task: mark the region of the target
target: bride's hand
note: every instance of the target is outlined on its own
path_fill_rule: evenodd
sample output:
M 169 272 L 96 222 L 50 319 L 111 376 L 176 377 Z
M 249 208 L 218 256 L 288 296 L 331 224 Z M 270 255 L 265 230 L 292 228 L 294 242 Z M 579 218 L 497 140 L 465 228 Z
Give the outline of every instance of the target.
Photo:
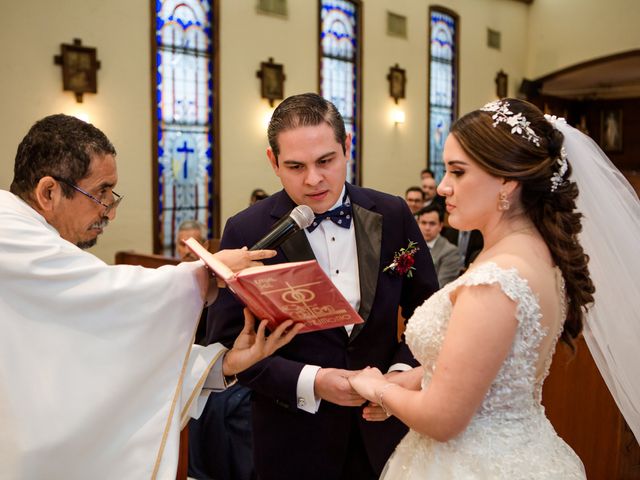
M 254 326 L 256 320 L 249 310 L 244 308 L 245 323 L 244 328 L 237 337 L 231 350 L 226 353 L 223 362 L 223 375 L 232 376 L 248 368 L 263 359 L 269 356 L 279 348 L 287 344 L 303 327 L 302 323 L 295 324 L 290 320 L 283 322 L 267 337 L 265 331 L 267 324 L 267 320 L 261 320 L 256 333 Z
M 382 374 L 379 369 L 375 368 L 367 367 L 348 379 L 353 389 L 363 397 L 370 401 L 375 403 L 377 401 L 375 392 L 377 391 L 378 387 L 388 382 Z

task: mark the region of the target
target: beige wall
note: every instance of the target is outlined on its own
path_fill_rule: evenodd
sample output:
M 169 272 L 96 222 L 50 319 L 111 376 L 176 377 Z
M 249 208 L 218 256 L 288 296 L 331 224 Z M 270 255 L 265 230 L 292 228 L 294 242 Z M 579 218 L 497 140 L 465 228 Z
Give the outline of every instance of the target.
M 46 0 L 24 0 L 4 9 L 0 41 L 3 63 L 0 80 L 0 188 L 9 188 L 16 146 L 34 120 L 58 111 L 73 114 L 80 109 L 112 139 L 118 151 L 119 189 L 126 197 L 115 221 L 92 251 L 109 263 L 118 249 L 152 250 L 152 177 L 149 0 L 68 0 L 53 2 Z M 457 11 L 461 18 L 460 75 L 460 114 L 494 98 L 496 72 L 501 69 L 509 73 L 509 93 L 514 95 L 523 77 L 600 55 L 637 46 L 637 30 L 626 10 L 637 9 L 635 0 L 611 0 L 606 10 L 598 0 L 536 0 L 533 7 L 509 0 L 444 0 L 436 2 Z M 256 0 L 221 0 L 220 25 L 220 108 L 222 221 L 247 205 L 250 191 L 259 186 L 272 193 L 280 188 L 264 154 L 267 144 L 263 119 L 268 112 L 268 104 L 259 98 L 259 82 L 255 75 L 260 62 L 272 57 L 285 67 L 287 95 L 317 90 L 317 1 L 289 0 L 289 17 L 285 20 L 255 13 Z M 424 167 L 425 156 L 428 0 L 363 0 L 364 57 L 363 62 L 363 185 L 402 195 L 407 186 L 417 183 L 420 169 Z M 84 104 L 76 104 L 73 95 L 61 90 L 61 68 L 52 63 L 61 43 L 70 43 L 75 36 L 97 49 L 102 68 L 98 73 L 98 95 L 86 95 Z M 394 125 L 390 118 L 393 103 L 388 95 L 387 72 L 396 62 L 407 71 L 407 98 L 399 102 L 406 113 L 406 124 Z M 386 36 L 386 10 L 408 16 L 408 39 L 399 39 Z M 600 34 L 580 29 L 580 24 L 592 24 L 610 10 L 616 14 L 612 21 L 616 27 Z M 503 48 L 499 52 L 486 47 L 486 27 L 501 31 Z M 581 21 L 567 22 L 580 4 Z
M 18 144 L 34 121 L 47 115 L 60 112 L 74 114 L 82 111 L 112 140 L 118 152 L 119 185 L 118 190 L 126 195 L 115 222 L 111 225 L 92 251 L 106 261 L 113 261 L 115 251 L 128 248 L 150 252 L 152 247 L 151 134 L 149 19 L 149 4 L 145 1 L 113 0 L 67 0 L 56 2 L 45 0 L 23 0 L 3 9 L 3 27 L 0 31 L 0 49 L 3 62 L 0 78 L 0 188 L 7 189 L 13 176 L 13 161 Z M 72 93 L 62 91 L 61 68 L 53 63 L 53 56 L 59 53 L 60 43 L 72 43 L 73 38 L 80 38 L 85 46 L 97 47 L 102 67 L 98 73 L 98 95 L 86 94 L 82 104 L 77 104 Z
M 285 64 L 285 95 L 318 90 L 317 44 L 318 26 L 316 1 L 290 0 L 288 20 L 256 14 L 254 1 L 234 2 L 222 0 L 220 15 L 221 117 L 221 175 L 222 195 L 221 216 L 224 220 L 246 206 L 250 191 L 260 186 L 271 193 L 279 189 L 279 182 L 268 165 L 265 154 L 267 143 L 263 120 L 269 110 L 267 102 L 259 98 L 259 83 L 255 75 L 260 63 L 272 56 L 275 62 Z M 363 146 L 363 185 L 401 195 L 407 187 L 419 182 L 419 172 L 426 164 L 426 135 L 428 2 L 412 0 L 363 0 Z M 463 29 L 461 51 L 461 113 L 493 98 L 495 73 L 502 67 L 520 81 L 523 75 L 525 62 L 527 7 L 523 4 L 501 0 L 440 1 L 456 10 L 462 18 Z M 396 126 L 390 118 L 394 103 L 389 97 L 386 77 L 389 67 L 397 63 L 407 71 L 407 98 L 399 102 L 406 115 L 406 123 Z M 408 39 L 402 39 L 386 36 L 386 15 L 387 9 L 408 17 Z M 502 30 L 506 48 L 499 52 L 488 49 L 485 44 L 487 26 Z M 481 20 L 477 24 L 464 18 Z
M 289 1 L 289 19 L 256 14 L 255 1 L 222 0 L 220 11 L 220 92 L 221 162 L 222 228 L 227 218 L 248 205 L 250 193 L 254 188 L 260 187 L 271 193 L 280 189 L 279 181 L 273 173 L 266 156 L 267 141 L 265 120 L 272 110 L 266 100 L 260 98 L 260 84 L 256 74 L 262 62 L 273 56 L 274 62 L 284 64 L 285 78 L 285 96 L 317 90 L 317 48 L 316 44 L 317 16 L 310 15 L 310 7 L 317 2 Z
M 527 68 L 528 78 L 534 79 L 557 70 L 592 59 L 640 48 L 640 29 L 638 25 L 640 18 L 640 2 L 636 0 L 611 0 L 607 1 L 597 0 L 535 0 L 530 12 L 527 57 Z

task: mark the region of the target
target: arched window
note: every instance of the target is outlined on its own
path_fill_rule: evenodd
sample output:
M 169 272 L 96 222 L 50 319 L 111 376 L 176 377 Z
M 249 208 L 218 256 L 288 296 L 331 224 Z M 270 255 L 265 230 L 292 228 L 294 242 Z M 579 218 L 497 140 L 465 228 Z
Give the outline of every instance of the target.
M 429 79 L 428 84 L 429 98 L 428 127 L 428 164 L 438 182 L 444 174 L 444 166 L 442 154 L 445 140 L 451 125 L 457 116 L 458 98 L 458 31 L 459 17 L 455 12 L 439 6 L 432 6 L 429 10 L 430 21 L 429 38 Z
M 360 106 L 361 102 L 360 87 L 361 58 L 360 49 L 361 42 L 360 29 L 360 0 L 320 0 L 320 58 L 319 73 L 320 95 L 334 103 L 343 117 L 347 132 L 352 134 L 352 155 L 347 173 L 347 181 L 356 184 L 361 183 L 361 133 Z
M 151 0 L 155 8 L 153 54 L 155 70 L 154 83 L 154 166 L 154 252 L 174 256 L 176 231 L 183 220 L 195 219 L 206 225 L 211 237 L 218 226 L 218 212 L 216 172 L 217 166 L 217 137 L 214 133 L 217 106 L 214 102 L 213 89 L 216 82 L 213 68 L 214 32 L 212 28 L 213 15 L 217 16 L 217 0 L 207 0 Z

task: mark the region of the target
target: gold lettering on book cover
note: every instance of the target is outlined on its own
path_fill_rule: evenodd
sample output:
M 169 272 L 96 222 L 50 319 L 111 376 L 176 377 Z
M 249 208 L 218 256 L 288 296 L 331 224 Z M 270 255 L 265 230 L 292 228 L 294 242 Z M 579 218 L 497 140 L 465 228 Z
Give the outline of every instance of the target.
M 293 285 L 288 282 L 285 282 L 286 287 L 277 289 L 260 291 L 264 295 L 269 295 L 278 294 L 284 304 L 280 308 L 293 320 L 303 320 L 307 323 L 318 325 L 332 323 L 337 320 L 346 321 L 350 319 L 349 313 L 343 309 L 337 309 L 332 305 L 327 304 L 321 305 L 312 302 L 316 299 L 316 293 L 309 287 L 323 283 L 321 282 L 314 282 L 297 285 Z
M 273 285 L 278 282 L 275 278 L 271 277 L 266 277 L 268 278 L 260 278 L 253 280 L 253 282 L 260 291 L 263 291 L 267 289 L 273 288 Z

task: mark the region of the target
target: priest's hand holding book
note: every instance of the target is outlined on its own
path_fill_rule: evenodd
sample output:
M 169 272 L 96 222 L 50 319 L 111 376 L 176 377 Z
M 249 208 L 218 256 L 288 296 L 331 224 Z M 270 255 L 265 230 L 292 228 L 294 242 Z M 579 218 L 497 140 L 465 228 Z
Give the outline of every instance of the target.
M 212 254 L 193 238 L 188 238 L 185 243 L 215 274 L 218 279 L 223 281 L 239 300 L 247 306 L 261 319 L 268 319 L 270 330 L 275 331 L 281 322 L 290 320 L 304 324 L 301 333 L 363 323 L 362 319 L 340 292 L 315 260 L 267 265 L 260 265 L 257 260 L 273 257 L 270 250 L 227 250 L 225 255 L 232 256 L 240 268 L 233 270 L 229 259 L 218 256 L 226 251 Z M 248 266 L 248 262 L 259 265 L 247 268 L 242 268 L 243 264 Z M 238 259 L 238 253 L 246 257 Z
M 274 250 L 260 250 L 250 251 L 246 248 L 236 249 L 221 250 L 213 254 L 208 254 L 223 264 L 231 271 L 235 273 L 249 267 L 263 265 L 260 261 L 275 256 L 277 252 Z M 213 277 L 211 275 L 213 272 L 205 262 L 205 267 L 199 272 L 198 279 L 202 297 L 206 305 L 213 303 L 217 297 L 219 287 L 225 286 L 223 279 L 217 278 L 215 282 L 211 281 Z
M 226 352 L 223 361 L 223 374 L 227 377 L 233 376 L 272 354 L 279 348 L 287 344 L 305 326 L 300 323 L 294 324 L 293 320 L 286 320 L 280 324 L 267 335 L 266 331 L 268 320 L 261 320 L 256 331 L 256 319 L 246 307 L 244 311 L 245 321 L 244 328 L 237 337 L 231 350 Z M 251 251 L 244 248 L 240 249 L 221 250 L 210 256 L 220 262 L 231 272 L 235 273 L 249 267 L 262 266 L 261 260 L 276 256 L 275 250 L 259 250 Z M 209 273 L 203 268 L 198 280 L 200 284 L 202 296 L 208 306 L 216 299 L 219 287 L 224 286 L 225 281 L 217 276 L 217 282 L 212 282 Z

